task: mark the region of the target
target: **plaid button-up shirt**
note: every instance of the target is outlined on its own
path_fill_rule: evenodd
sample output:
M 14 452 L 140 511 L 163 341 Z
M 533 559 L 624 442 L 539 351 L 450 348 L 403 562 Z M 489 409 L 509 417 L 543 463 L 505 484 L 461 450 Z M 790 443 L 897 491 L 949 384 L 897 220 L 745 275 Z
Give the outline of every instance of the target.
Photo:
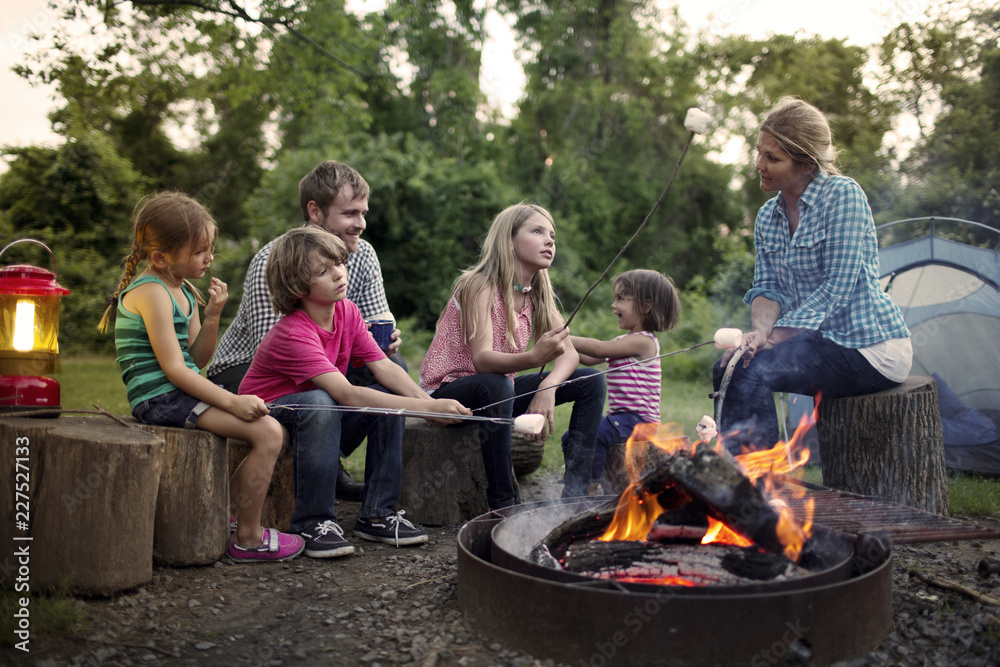
M 754 231 L 756 254 L 754 283 L 744 298 L 749 305 L 758 295 L 778 302 L 782 314 L 775 326 L 817 330 L 824 337 L 844 347 L 859 349 L 894 338 L 908 337 L 909 333 L 899 309 L 880 288 L 877 239 L 872 213 L 863 190 L 854 180 L 843 176 L 820 175 L 809 184 L 799 200 L 799 225 L 791 238 L 781 193 L 763 205 L 757 215 Z
M 206 372 L 209 377 L 236 365 L 250 363 L 262 339 L 280 316 L 273 310 L 266 282 L 266 266 L 274 241 L 270 241 L 255 255 L 248 268 L 244 283 L 243 296 L 236 316 L 224 334 Z M 377 315 L 392 318 L 385 294 L 381 269 L 377 255 L 370 243 L 362 239 L 358 241 L 358 246 L 345 263 L 348 270 L 347 298 L 357 305 L 363 318 L 367 319 Z

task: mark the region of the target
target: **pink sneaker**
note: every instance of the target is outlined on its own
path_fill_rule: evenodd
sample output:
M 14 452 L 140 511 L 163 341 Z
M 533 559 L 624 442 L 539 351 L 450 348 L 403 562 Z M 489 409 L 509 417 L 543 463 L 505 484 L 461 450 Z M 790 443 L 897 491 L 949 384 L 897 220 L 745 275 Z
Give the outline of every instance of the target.
M 294 534 L 282 533 L 272 528 L 264 528 L 260 547 L 245 547 L 236 543 L 235 532 L 230 538 L 227 551 L 230 558 L 240 562 L 259 562 L 291 560 L 304 551 L 305 545 L 303 538 Z

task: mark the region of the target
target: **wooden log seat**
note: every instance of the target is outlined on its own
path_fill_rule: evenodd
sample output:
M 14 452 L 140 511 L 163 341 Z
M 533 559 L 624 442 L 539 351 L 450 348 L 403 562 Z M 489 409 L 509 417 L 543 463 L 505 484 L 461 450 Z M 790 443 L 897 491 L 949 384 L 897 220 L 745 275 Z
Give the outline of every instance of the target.
M 862 495 L 874 496 L 941 515 L 949 515 L 942 428 L 935 380 L 926 376 L 911 376 L 898 387 L 872 394 L 834 399 L 820 398 L 817 427 L 824 485 Z
M 164 464 L 157 495 L 153 550 L 154 559 L 159 563 L 172 566 L 191 566 L 212 563 L 225 554 L 228 537 L 229 461 L 225 439 L 204 430 L 144 425 L 136 423 L 137 427 L 155 435 L 165 442 Z
M 545 441 L 537 441 L 532 437 L 514 433 L 511 439 L 511 451 L 514 474 L 519 478 L 529 475 L 539 468 L 543 460 Z
M 63 416 L 54 419 L 30 418 L 0 418 L 0 465 L 13 483 L 0 497 L 0 541 L 4 545 L 0 561 L 0 581 L 13 588 L 22 564 L 30 574 L 31 593 L 61 589 L 73 594 L 106 596 L 150 582 L 152 578 L 154 531 L 158 489 L 167 446 L 162 438 L 148 431 L 124 426 L 104 416 Z M 14 493 L 27 488 L 26 498 Z M 27 518 L 27 530 L 17 522 Z
M 476 422 L 467 422 L 446 427 L 429 426 L 423 419 L 407 417 L 402 446 L 402 485 L 399 506 L 406 511 L 406 518 L 420 524 L 437 526 L 458 524 L 487 512 L 486 490 L 487 486 Z

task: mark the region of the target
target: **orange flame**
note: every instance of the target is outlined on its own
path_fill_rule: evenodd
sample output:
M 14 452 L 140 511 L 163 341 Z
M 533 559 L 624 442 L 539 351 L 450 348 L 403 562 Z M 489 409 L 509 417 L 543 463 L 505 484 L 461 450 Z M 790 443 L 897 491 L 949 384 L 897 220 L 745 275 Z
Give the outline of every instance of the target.
M 709 527 L 705 535 L 701 540 L 701 544 L 726 544 L 738 546 L 752 546 L 753 542 L 747 538 L 733 531 L 724 523 L 713 518 L 709 517 L 708 522 Z
M 776 535 L 783 546 L 785 556 L 792 560 L 797 560 L 806 541 L 811 535 L 814 502 L 810 499 L 804 504 L 805 516 L 801 524 L 782 498 L 792 493 L 800 497 L 806 492 L 803 487 L 777 487 L 775 477 L 787 474 L 808 462 L 810 453 L 803 443 L 806 432 L 815 425 L 820 397 L 816 396 L 816 406 L 811 415 L 804 415 L 788 443 L 780 441 L 770 450 L 743 453 L 735 457 L 752 483 L 761 480 L 766 496 L 779 516 L 776 528 Z M 676 423 L 645 423 L 636 425 L 626 445 L 625 462 L 631 484 L 619 498 L 614 517 L 607 530 L 597 539 L 601 541 L 626 540 L 644 540 L 658 516 L 664 511 L 654 494 L 638 493 L 637 486 L 652 446 L 669 455 L 691 447 L 690 441 L 684 436 Z M 722 522 L 709 517 L 709 528 L 702 540 L 702 544 L 720 543 L 741 546 L 753 546 L 752 541 L 734 531 Z M 678 582 L 669 585 L 691 585 Z M 717 442 L 716 448 L 722 447 L 721 442 Z
M 659 504 L 655 495 L 649 494 L 640 494 L 635 491 L 635 485 L 631 484 L 621 495 L 612 521 L 605 533 L 598 538 L 599 541 L 628 540 L 645 540 L 655 520 L 664 510 Z

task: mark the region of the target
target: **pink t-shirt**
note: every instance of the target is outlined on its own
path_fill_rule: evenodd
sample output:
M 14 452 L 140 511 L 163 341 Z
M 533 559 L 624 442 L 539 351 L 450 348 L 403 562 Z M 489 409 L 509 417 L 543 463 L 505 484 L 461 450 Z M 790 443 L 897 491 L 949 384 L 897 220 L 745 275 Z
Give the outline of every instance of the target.
M 428 393 L 435 391 L 443 384 L 462 377 L 476 374 L 470 346 L 465 342 L 461 328 L 461 309 L 453 293 L 439 322 L 438 327 L 420 370 L 420 386 Z M 519 353 L 525 351 L 530 340 L 532 327 L 533 305 L 530 293 L 526 294 L 524 307 L 516 315 L 513 346 L 508 340 L 506 306 L 498 286 L 494 293 L 491 315 L 494 352 Z M 513 381 L 515 373 L 508 373 L 508 377 Z
M 301 309 L 279 319 L 264 337 L 240 386 L 239 393 L 257 395 L 267 403 L 290 394 L 318 389 L 311 379 L 329 372 L 345 373 L 352 361 L 356 365 L 387 358 L 375 342 L 354 303 L 346 299 L 336 303 L 334 313 L 334 331 L 328 331 L 320 327 Z

